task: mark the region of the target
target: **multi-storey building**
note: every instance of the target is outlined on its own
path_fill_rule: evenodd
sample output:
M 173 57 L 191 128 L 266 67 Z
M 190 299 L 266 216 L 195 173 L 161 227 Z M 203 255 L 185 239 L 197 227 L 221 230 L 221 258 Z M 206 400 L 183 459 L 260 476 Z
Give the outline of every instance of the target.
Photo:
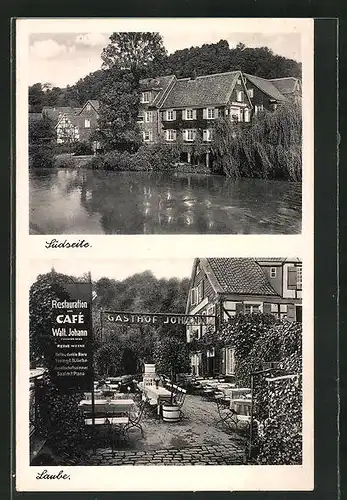
M 267 80 L 237 71 L 179 79 L 173 75 L 143 80 L 141 82 L 141 89 L 140 110 L 138 119 L 145 144 L 153 144 L 160 141 L 167 144 L 177 144 L 182 152 L 184 161 L 191 162 L 198 137 L 206 155 L 206 164 L 209 164 L 210 145 L 213 135 L 213 124 L 218 117 L 227 117 L 232 121 L 240 123 L 249 123 L 253 115 L 265 109 L 272 111 L 279 105 L 286 101 L 292 87 L 300 88 L 298 83 L 292 85 L 294 79 L 287 79 Z M 280 88 L 286 89 L 288 94 L 281 93 Z
M 274 314 L 279 318 L 291 321 L 302 321 L 302 262 L 296 258 L 197 258 L 194 262 L 186 308 L 186 314 L 208 315 L 207 322 L 215 330 L 220 329 L 223 322 L 227 321 L 238 313 L 246 313 L 250 314 L 260 312 Z M 208 353 L 198 352 L 191 354 L 191 364 L 195 375 L 210 375 L 221 374 L 229 376 L 233 376 L 235 367 L 233 346 L 229 346 L 219 350 L 212 348 Z M 187 331 L 187 342 L 201 338 L 207 331 L 208 326 L 188 326 Z
M 149 79 L 143 79 L 140 83 L 140 100 L 139 113 L 137 121 L 141 130 L 143 142 L 147 144 L 151 144 L 159 142 L 161 135 L 161 126 L 159 110 L 160 106 L 168 93 L 172 88 L 177 78 L 173 75 Z

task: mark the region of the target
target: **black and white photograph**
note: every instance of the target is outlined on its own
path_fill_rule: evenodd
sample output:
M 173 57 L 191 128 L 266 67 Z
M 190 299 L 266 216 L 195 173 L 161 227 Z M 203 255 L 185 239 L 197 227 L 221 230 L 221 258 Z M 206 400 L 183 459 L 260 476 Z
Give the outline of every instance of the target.
M 252 32 L 242 30 L 229 20 L 164 20 L 155 21 L 156 31 L 44 32 L 31 33 L 28 38 L 28 82 L 29 226 L 31 235 L 61 234 L 300 234 L 302 229 L 302 182 L 303 178 L 302 139 L 302 82 L 303 70 L 302 31 L 279 24 L 270 31 L 260 21 Z
M 306 491 L 314 488 L 314 391 L 313 116 L 313 20 L 294 18 L 29 18 L 16 20 L 16 348 L 15 481 L 19 492 L 264 491 Z
M 68 261 L 32 261 L 30 296 L 30 464 L 46 466 L 110 466 L 133 465 L 153 466 L 228 465 L 301 465 L 302 460 L 302 262 L 299 258 L 206 258 L 167 260 L 110 260 L 76 264 Z

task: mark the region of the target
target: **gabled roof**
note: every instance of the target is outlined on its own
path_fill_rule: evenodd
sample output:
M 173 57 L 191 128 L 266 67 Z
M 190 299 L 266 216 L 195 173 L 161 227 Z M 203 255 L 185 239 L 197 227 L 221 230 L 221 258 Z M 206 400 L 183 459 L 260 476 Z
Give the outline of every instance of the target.
M 241 73 L 240 71 L 234 71 L 230 72 L 209 75 L 199 76 L 193 79 L 187 78 L 176 80 L 171 91 L 163 102 L 160 107 L 171 108 L 194 107 L 203 107 L 215 105 L 223 105 L 227 104 L 236 83 Z
M 162 100 L 166 96 L 166 92 L 172 82 L 176 79 L 175 75 L 166 75 L 168 76 L 163 76 L 152 78 L 148 78 L 140 80 L 140 87 L 141 91 L 152 90 L 156 91 L 154 95 L 154 99 L 153 99 L 147 104 L 150 106 L 159 106 Z
M 217 293 L 221 293 L 251 295 L 265 295 L 278 296 L 278 294 L 271 285 L 265 273 L 255 259 L 251 258 L 207 258 L 205 259 L 200 259 L 200 263 L 206 274 L 211 276 L 215 282 L 213 287 Z
M 296 88 L 296 86 L 299 81 L 297 78 L 293 77 L 285 77 L 281 78 L 273 79 L 270 80 L 272 83 L 278 90 L 280 92 L 284 95 L 290 94 L 294 92 Z
M 84 110 L 88 103 L 92 105 L 96 112 L 98 112 L 99 106 L 99 102 L 98 100 L 91 99 L 87 100 L 81 108 L 72 108 L 79 111 L 78 112 L 77 114 L 79 114 Z
M 277 101 L 284 101 L 285 97 L 273 83 L 272 81 L 261 78 L 253 75 L 243 73 L 246 78 L 263 92 L 273 99 Z
M 99 108 L 99 101 L 94 99 L 92 99 L 86 102 L 90 102 L 95 109 L 98 110 Z

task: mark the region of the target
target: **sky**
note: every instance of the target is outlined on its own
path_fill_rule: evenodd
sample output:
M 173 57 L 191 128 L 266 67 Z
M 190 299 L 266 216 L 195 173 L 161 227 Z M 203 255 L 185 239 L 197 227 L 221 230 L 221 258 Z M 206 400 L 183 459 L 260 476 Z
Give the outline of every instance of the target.
M 43 274 L 51 271 L 52 267 L 58 272 L 78 277 L 82 276 L 90 271 L 93 282 L 103 277 L 111 279 L 122 280 L 134 274 L 143 272 L 150 269 L 158 279 L 163 278 L 168 279 L 174 277 L 181 278 L 190 278 L 194 259 L 188 258 L 180 258 L 178 259 L 104 259 L 100 260 L 88 259 L 79 259 L 75 260 L 71 259 L 47 260 L 48 259 L 35 260 L 31 260 L 30 265 L 30 283 L 34 282 L 39 274 Z
M 29 38 L 29 86 L 37 82 L 50 83 L 54 86 L 64 87 L 68 85 L 73 85 L 79 79 L 94 71 L 100 69 L 102 63 L 101 56 L 102 49 L 108 44 L 110 32 L 87 32 L 50 33 L 39 33 L 31 34 Z M 222 39 L 227 40 L 231 49 L 241 42 L 250 47 L 268 46 L 277 54 L 300 62 L 302 60 L 301 53 L 301 35 L 296 32 L 283 32 L 274 34 L 246 32 L 240 33 L 228 29 L 227 24 L 223 24 L 221 29 L 208 31 L 201 29 L 182 30 L 165 27 L 160 31 L 167 51 L 171 53 L 177 50 L 210 43 L 215 43 Z

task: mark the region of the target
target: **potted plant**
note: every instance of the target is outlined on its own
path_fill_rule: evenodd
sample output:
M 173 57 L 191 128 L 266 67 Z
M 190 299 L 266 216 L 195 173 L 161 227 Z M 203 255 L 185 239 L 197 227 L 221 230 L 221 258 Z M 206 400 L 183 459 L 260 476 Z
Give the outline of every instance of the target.
M 176 337 L 172 337 L 166 336 L 157 342 L 154 352 L 155 363 L 159 373 L 164 374 L 170 374 L 171 384 L 171 390 L 170 401 L 162 405 L 163 420 L 167 422 L 177 422 L 180 418 L 180 407 L 175 402 L 174 397 L 175 393 L 173 385 L 175 384 L 178 373 L 189 371 L 190 367 L 189 354 L 187 346 L 183 341 Z

